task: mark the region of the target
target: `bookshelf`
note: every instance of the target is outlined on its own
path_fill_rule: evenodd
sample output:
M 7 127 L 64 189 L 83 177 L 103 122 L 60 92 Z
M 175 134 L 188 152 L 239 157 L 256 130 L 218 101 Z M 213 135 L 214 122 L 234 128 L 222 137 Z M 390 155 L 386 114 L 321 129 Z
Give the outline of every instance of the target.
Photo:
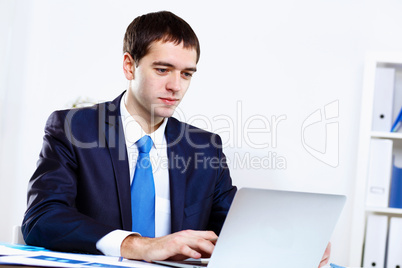
M 402 217 L 402 209 L 393 208 L 389 208 L 373 207 L 366 207 L 365 211 L 367 212 L 379 214 L 394 215 L 401 215 Z
M 376 73 L 382 67 L 395 69 L 394 94 L 391 104 L 394 108 L 392 113 L 394 121 L 402 105 L 402 52 L 373 52 L 367 54 L 364 69 L 363 85 L 360 122 L 358 152 L 355 191 L 353 210 L 352 229 L 350 244 L 350 253 L 349 266 L 354 267 L 363 267 L 364 242 L 367 219 L 369 214 L 385 215 L 389 217 L 402 217 L 402 209 L 383 207 L 366 206 L 367 191 L 370 168 L 370 144 L 373 139 L 383 139 L 392 140 L 393 144 L 392 150 L 392 154 L 402 154 L 402 131 L 394 133 L 383 131 L 373 131 L 373 118 L 375 95 Z
M 398 140 L 402 140 L 402 133 L 398 133 L 384 132 L 380 132 L 372 131 L 370 136 L 372 137 L 370 138 L 380 138 L 387 139 Z

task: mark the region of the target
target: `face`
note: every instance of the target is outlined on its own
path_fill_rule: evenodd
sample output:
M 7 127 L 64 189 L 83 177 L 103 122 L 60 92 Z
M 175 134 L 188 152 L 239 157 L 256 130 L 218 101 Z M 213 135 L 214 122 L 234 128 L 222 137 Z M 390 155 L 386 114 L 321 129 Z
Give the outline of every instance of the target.
M 161 42 L 159 41 L 152 44 L 147 55 L 145 55 L 139 62 L 136 67 L 130 55 L 126 53 L 124 57 L 124 69 L 126 77 L 130 82 L 130 87 L 127 93 L 126 106 L 130 114 L 138 116 L 148 124 L 156 125 L 166 117 L 170 117 L 183 98 L 190 84 L 191 79 L 196 70 L 196 61 L 197 55 L 195 50 L 184 48 L 182 44 L 177 45 L 171 42 Z

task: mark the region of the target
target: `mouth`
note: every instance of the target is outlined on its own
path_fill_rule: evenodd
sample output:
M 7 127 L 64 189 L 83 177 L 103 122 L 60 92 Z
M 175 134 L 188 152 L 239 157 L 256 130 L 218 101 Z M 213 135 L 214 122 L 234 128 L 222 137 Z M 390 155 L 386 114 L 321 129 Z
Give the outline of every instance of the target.
M 164 98 L 160 97 L 162 98 L 158 98 L 162 100 L 162 102 L 168 105 L 176 105 L 179 101 L 179 99 L 173 98 Z

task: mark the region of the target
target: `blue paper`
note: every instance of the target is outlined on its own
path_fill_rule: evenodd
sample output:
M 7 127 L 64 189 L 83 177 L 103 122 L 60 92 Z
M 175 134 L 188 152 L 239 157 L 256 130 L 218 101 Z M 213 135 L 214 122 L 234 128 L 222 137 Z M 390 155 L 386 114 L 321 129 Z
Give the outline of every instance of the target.
M 330 266 L 332 268 L 346 268 L 342 266 L 341 266 L 331 263 Z
M 87 261 L 83 261 L 71 259 L 56 257 L 51 256 L 40 255 L 38 256 L 27 257 L 29 258 L 36 259 L 48 261 L 72 264 L 83 264 L 87 263 Z
M 28 245 L 14 244 L 4 243 L 0 243 L 0 245 L 15 249 L 27 251 L 50 251 L 42 247 L 32 246 Z

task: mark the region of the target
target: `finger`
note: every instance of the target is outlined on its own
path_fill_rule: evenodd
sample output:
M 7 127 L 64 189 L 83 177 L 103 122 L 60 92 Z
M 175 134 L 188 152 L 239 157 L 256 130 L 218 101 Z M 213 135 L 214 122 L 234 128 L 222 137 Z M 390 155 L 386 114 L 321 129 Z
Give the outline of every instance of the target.
M 322 259 L 329 258 L 330 254 L 330 252 L 326 251 L 325 251 L 323 256 Z
M 180 244 L 184 244 L 189 246 L 190 248 L 199 252 L 210 254 L 212 254 L 212 252 L 214 248 L 214 244 L 210 241 L 202 237 L 196 236 L 180 236 L 179 241 Z
M 326 254 L 327 252 L 328 256 L 330 256 L 331 248 L 332 246 L 330 242 L 329 242 L 326 249 Z
M 329 259 L 328 258 L 323 260 L 320 262 L 319 268 L 323 267 L 324 266 L 328 263 Z
M 210 231 L 200 231 L 186 230 L 159 238 L 155 238 L 150 241 L 151 244 L 147 247 L 151 250 L 146 251 L 147 259 L 154 260 L 160 260 L 170 258 L 186 259 L 183 257 L 199 258 L 205 255 L 211 255 L 214 248 L 214 244 L 208 240 L 209 238 L 214 239 L 217 237 L 215 233 Z M 203 238 L 206 237 L 207 239 Z
M 215 233 L 216 232 L 210 231 L 203 231 L 203 238 L 213 241 L 215 241 L 219 238 L 218 237 Z
M 180 247 L 180 254 L 184 255 L 185 256 L 197 259 L 201 257 L 201 253 L 198 252 L 187 245 L 184 245 Z
M 194 249 L 200 252 L 201 250 L 201 253 L 206 253 L 207 255 L 211 255 L 214 249 L 215 245 L 214 243 L 208 240 L 201 239 L 197 239 L 196 242 L 195 248 Z M 202 254 L 204 255 L 206 254 Z
M 218 239 L 219 238 L 215 238 L 213 239 L 208 239 L 208 242 L 209 240 L 212 244 L 216 245 L 216 243 Z
M 319 265 L 319 268 L 325 266 L 329 261 L 331 249 L 331 243 L 329 242 L 327 246 L 321 261 Z
M 329 259 L 329 255 L 328 257 L 323 257 L 321 261 L 322 262 L 327 261 L 328 263 Z
M 331 249 L 331 243 L 328 243 L 328 244 L 323 255 L 322 259 L 326 259 L 330 257 Z
M 201 231 L 191 230 L 182 231 L 185 233 L 185 234 L 190 236 L 199 237 L 209 240 L 217 240 L 218 238 L 218 236 L 212 231 Z
M 204 256 L 209 256 L 211 255 L 213 251 L 215 246 L 214 243 L 209 240 L 204 238 L 205 236 L 208 237 L 216 237 L 215 233 L 212 232 L 208 234 L 204 230 L 201 234 L 201 236 L 193 236 L 197 234 L 197 232 L 187 232 L 186 236 L 180 236 L 180 239 L 181 243 L 188 245 L 190 248 L 200 253 Z M 213 238 L 214 241 L 217 238 Z
M 197 236 L 198 232 L 196 232 L 189 230 L 187 230 L 165 237 L 170 239 L 169 245 L 166 249 L 168 250 L 168 257 L 173 257 L 176 255 L 181 255 L 193 258 L 199 258 L 206 253 L 207 255 L 211 255 L 214 248 L 214 244 L 208 240 L 207 240 L 200 236 Z M 205 233 L 203 230 L 201 235 L 205 236 Z M 206 234 L 208 237 L 211 234 Z

